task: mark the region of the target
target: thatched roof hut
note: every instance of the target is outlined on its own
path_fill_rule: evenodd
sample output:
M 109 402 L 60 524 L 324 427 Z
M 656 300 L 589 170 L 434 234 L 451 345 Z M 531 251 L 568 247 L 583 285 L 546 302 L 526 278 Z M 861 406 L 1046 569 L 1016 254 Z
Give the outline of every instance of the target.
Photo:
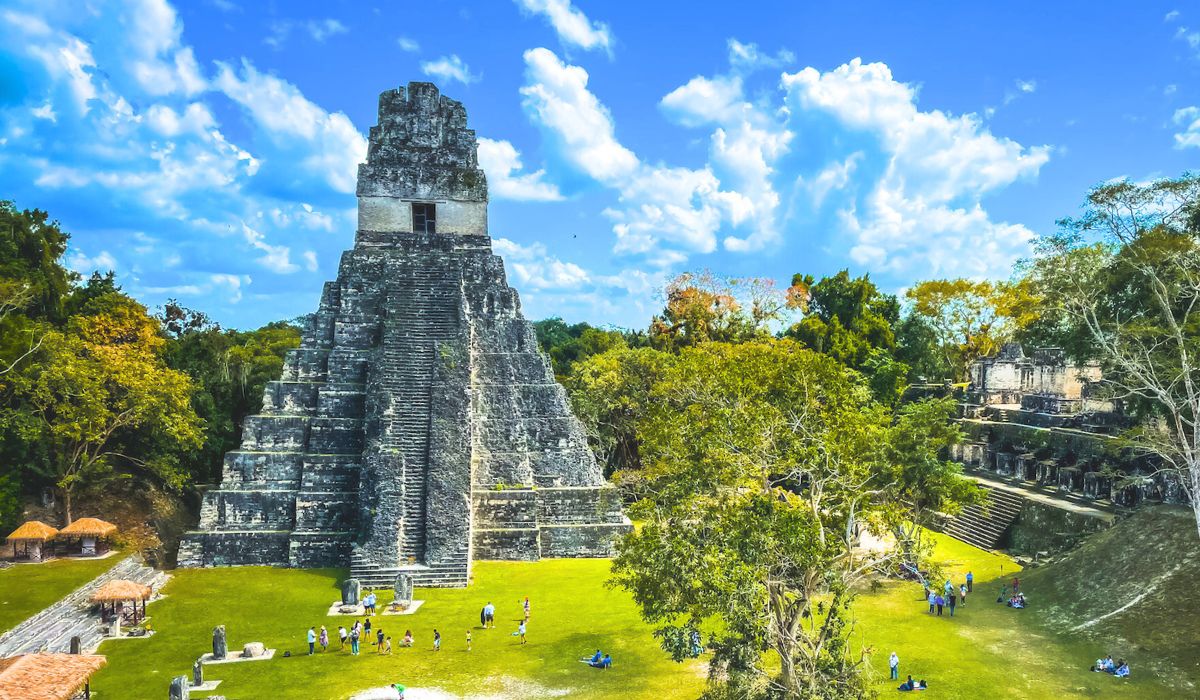
M 35 653 L 0 659 L 0 698 L 19 698 L 23 700 L 68 700 L 87 687 L 91 676 L 106 664 L 106 657 L 99 655 L 80 655 L 57 653 Z
M 32 541 L 45 542 L 53 538 L 58 533 L 57 529 L 40 521 L 27 521 L 6 537 L 9 542 L 28 541 Z
M 107 537 L 115 533 L 117 529 L 115 525 L 99 519 L 88 517 L 75 520 L 69 525 L 58 531 L 58 537 L 87 537 L 100 538 Z
M 149 599 L 153 592 L 150 586 L 126 580 L 117 579 L 108 581 L 92 594 L 89 602 L 96 603 L 111 603 L 129 601 L 143 601 Z

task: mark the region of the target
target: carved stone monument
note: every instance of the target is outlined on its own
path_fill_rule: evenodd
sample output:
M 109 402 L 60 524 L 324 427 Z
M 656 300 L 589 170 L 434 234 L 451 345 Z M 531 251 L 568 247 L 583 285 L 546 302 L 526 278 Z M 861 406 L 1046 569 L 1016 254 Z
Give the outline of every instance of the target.
M 185 535 L 179 551 L 180 566 L 247 564 L 345 566 L 366 586 L 385 587 L 405 572 L 420 586 L 466 586 L 472 559 L 536 560 L 542 557 L 611 557 L 615 538 L 631 528 L 616 490 L 606 483 L 566 398 L 539 349 L 532 324 L 522 316 L 518 294 L 507 282 L 503 262 L 492 250 L 487 223 L 488 185 L 476 158 L 476 138 L 463 105 L 442 95 L 431 83 L 412 83 L 380 94 L 378 124 L 370 130 L 368 157 L 358 172 L 358 223 L 354 247 L 342 255 L 336 280 L 327 283 L 298 348 L 290 352 L 281 379 L 265 388 L 264 414 L 246 419 L 241 449 L 226 456 L 221 488 L 205 493 L 199 530 Z
M 194 662 L 192 669 L 192 685 L 196 687 L 204 685 L 203 674 L 203 666 L 202 661 L 198 660 Z
M 213 632 L 212 647 L 212 658 L 215 660 L 222 660 L 226 658 L 227 654 L 227 647 L 226 632 L 224 624 L 214 628 Z
M 361 598 L 361 584 L 357 579 L 351 578 L 344 581 L 342 585 L 342 604 L 349 606 L 357 606 Z
M 175 676 L 170 684 L 169 695 L 169 700 L 189 700 L 190 695 L 187 676 Z
M 394 586 L 394 602 L 406 605 L 412 602 L 414 585 L 412 575 L 403 573 L 397 575 Z

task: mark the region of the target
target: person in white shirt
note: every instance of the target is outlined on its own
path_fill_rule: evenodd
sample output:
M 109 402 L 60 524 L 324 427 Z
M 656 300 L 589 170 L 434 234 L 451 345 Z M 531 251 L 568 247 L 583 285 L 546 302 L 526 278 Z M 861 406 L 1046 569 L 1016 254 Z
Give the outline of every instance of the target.
M 890 671 L 892 680 L 898 679 L 899 658 L 896 652 L 894 651 L 890 654 L 889 663 Z

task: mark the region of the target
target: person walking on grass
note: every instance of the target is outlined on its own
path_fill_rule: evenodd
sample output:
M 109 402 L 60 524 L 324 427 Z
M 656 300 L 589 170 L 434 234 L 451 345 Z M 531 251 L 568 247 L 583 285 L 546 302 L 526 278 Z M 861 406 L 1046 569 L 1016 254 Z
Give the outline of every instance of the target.
M 530 600 L 528 596 L 526 596 L 523 602 L 524 618 L 526 622 L 530 619 L 531 613 L 531 605 Z
M 889 659 L 890 677 L 892 681 L 898 679 L 899 658 L 896 652 L 892 651 Z
M 380 647 L 380 653 L 383 654 L 390 655 L 392 652 L 392 645 L 391 638 L 392 637 L 388 636 Z
M 466 629 L 466 649 L 469 653 L 472 649 L 472 633 L 470 629 Z
M 527 643 L 526 636 L 526 622 L 523 620 L 519 622 L 517 631 L 512 636 L 519 636 L 523 645 Z
M 945 599 L 941 595 L 937 595 L 935 599 L 936 608 L 936 612 L 937 616 L 942 616 L 943 612 L 943 608 L 945 604 Z
M 957 603 L 957 598 L 956 593 L 952 590 L 949 597 L 948 601 L 949 605 L 949 612 L 950 618 L 954 616 Z
M 968 571 L 966 575 L 966 587 L 968 592 L 973 592 L 973 581 L 974 577 L 972 572 Z
M 372 623 L 369 617 L 365 619 L 363 626 L 363 635 L 365 636 L 369 643 L 373 643 L 373 639 L 371 633 Z
M 965 583 L 960 586 L 960 604 L 965 607 L 967 597 L 968 589 Z
M 315 630 L 315 627 L 311 627 L 307 633 L 307 640 L 309 649 L 308 654 L 313 655 L 315 651 L 315 643 L 317 638 Z
M 929 605 L 929 614 L 933 614 L 935 610 L 937 598 L 936 593 L 933 591 L 931 589 L 928 595 L 927 601 Z
M 339 626 L 338 631 L 339 638 L 340 644 L 339 650 L 344 650 L 349 633 L 344 626 Z
M 327 628 L 323 625 L 318 636 L 318 640 L 323 653 L 327 651 L 329 643 L 329 636 Z
M 433 649 L 435 652 L 440 651 L 441 637 L 439 631 L 434 628 Z
M 350 637 L 351 651 L 352 655 L 359 655 L 360 637 L 360 629 L 356 621 L 350 633 Z
M 376 640 L 376 647 L 382 646 L 385 639 L 385 635 L 383 630 L 380 627 L 377 631 Z

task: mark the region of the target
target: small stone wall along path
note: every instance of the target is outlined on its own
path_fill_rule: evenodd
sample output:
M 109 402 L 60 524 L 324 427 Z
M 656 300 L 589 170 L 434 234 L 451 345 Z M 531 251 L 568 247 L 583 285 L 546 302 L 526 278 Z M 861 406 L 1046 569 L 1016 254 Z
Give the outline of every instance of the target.
M 104 639 L 99 614 L 89 602 L 91 595 L 107 581 L 118 579 L 130 580 L 150 586 L 156 593 L 169 578 L 167 574 L 144 565 L 137 556 L 129 556 L 107 571 L 74 591 L 64 598 L 26 620 L 0 637 L 0 658 L 39 651 L 69 652 L 71 637 L 80 636 L 82 653 L 92 653 Z

